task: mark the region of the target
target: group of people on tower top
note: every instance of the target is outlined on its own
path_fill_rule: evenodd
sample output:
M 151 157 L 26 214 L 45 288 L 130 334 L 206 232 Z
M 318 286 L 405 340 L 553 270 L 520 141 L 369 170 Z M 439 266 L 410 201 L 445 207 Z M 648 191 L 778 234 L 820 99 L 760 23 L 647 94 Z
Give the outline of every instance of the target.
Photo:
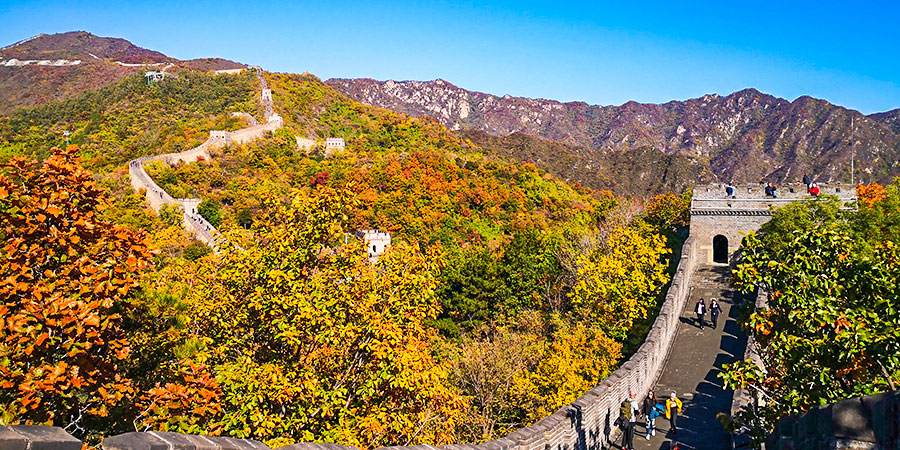
M 808 193 L 814 196 L 818 196 L 820 192 L 820 189 L 814 181 L 813 183 L 811 179 L 808 175 L 804 175 L 803 179 L 803 183 L 807 186 Z
M 633 439 L 637 417 L 643 417 L 646 432 L 645 439 L 647 440 L 656 435 L 656 418 L 664 413 L 670 424 L 669 433 L 672 438 L 677 437 L 677 419 L 682 410 L 682 402 L 673 391 L 664 403 L 664 407 L 660 405 L 652 389 L 643 400 L 643 404 L 639 408 L 634 391 L 629 393 L 629 398 L 624 401 L 620 408 L 620 416 L 615 421 L 623 430 L 623 439 L 621 449 L 626 450 L 634 450 Z
M 812 181 L 808 175 L 804 175 L 803 182 L 807 188 L 807 192 L 814 197 L 819 195 L 820 189 L 816 183 Z M 764 190 L 765 196 L 768 197 L 777 198 L 777 186 L 775 183 L 767 182 Z M 733 184 L 729 182 L 725 184 L 725 188 L 726 198 L 736 198 L 736 190 Z

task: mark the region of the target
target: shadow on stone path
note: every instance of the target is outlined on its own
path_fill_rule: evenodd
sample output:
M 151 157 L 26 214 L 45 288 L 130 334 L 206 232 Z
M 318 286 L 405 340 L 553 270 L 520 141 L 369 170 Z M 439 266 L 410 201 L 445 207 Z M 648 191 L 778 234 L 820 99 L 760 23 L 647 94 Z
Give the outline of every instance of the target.
M 729 284 L 730 268 L 705 266 L 697 269 L 691 280 L 692 290 L 683 312 L 672 349 L 665 366 L 656 384 L 655 392 L 659 400 L 664 401 L 673 390 L 682 401 L 684 408 L 677 422 L 679 430 L 676 440 L 680 449 L 715 450 L 731 448 L 729 435 L 722 427 L 716 416 L 719 412 L 730 413 L 733 391 L 722 389 L 722 384 L 717 375 L 722 369 L 722 365 L 742 359 L 747 340 L 736 322 L 739 311 L 737 306 L 742 300 L 741 294 L 732 291 Z M 645 440 L 645 427 L 642 419 L 635 427 L 634 449 L 669 450 L 673 439 L 668 435 L 669 421 L 662 416 L 657 419 L 657 435 L 650 440 Z M 711 319 L 706 315 L 707 325 L 703 330 L 699 329 L 693 310 L 698 298 L 704 298 L 708 306 L 710 298 L 717 298 L 722 309 L 717 330 L 711 327 Z M 612 448 L 620 449 L 621 440 Z

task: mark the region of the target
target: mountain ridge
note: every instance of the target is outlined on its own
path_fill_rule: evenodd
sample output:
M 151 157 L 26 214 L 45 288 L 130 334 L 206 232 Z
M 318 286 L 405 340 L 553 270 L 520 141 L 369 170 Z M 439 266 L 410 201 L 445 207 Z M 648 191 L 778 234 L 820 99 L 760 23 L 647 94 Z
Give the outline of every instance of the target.
M 712 94 L 682 101 L 674 100 L 661 104 L 627 102 L 619 106 L 598 106 L 585 103 L 493 95 L 465 90 L 441 79 L 429 82 L 358 79 L 330 79 L 325 82 L 356 101 L 416 116 L 429 116 L 453 130 L 474 129 L 502 137 L 518 132 L 588 149 L 580 164 L 587 171 L 611 152 L 628 151 L 649 147 L 665 155 L 687 156 L 706 165 L 718 181 L 748 182 L 769 181 L 777 182 L 796 181 L 808 172 L 823 182 L 850 180 L 850 134 L 857 140 L 857 149 L 869 149 L 857 154 L 857 164 L 864 179 L 883 182 L 900 173 L 896 162 L 900 153 L 900 139 L 896 130 L 897 109 L 873 117 L 808 96 L 788 101 L 750 87 L 724 96 Z M 851 117 L 854 130 L 850 132 Z
M 123 77 L 148 68 L 170 64 L 190 70 L 214 70 L 244 68 L 244 64 L 221 58 L 200 58 L 188 60 L 178 60 L 160 52 L 140 47 L 123 38 L 101 37 L 85 31 L 71 31 L 57 34 L 40 34 L 14 43 L 0 49 L 0 113 L 7 113 L 17 108 L 37 105 L 73 96 L 83 92 L 105 86 Z

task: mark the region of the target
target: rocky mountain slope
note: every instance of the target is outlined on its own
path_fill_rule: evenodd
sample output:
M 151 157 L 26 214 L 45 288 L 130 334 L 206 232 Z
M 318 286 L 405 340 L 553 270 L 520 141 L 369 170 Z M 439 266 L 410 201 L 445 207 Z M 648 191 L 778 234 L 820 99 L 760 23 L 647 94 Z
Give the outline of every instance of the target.
M 571 152 L 547 152 L 544 166 L 563 176 L 580 174 L 594 185 L 609 183 L 601 180 L 622 177 L 588 172 L 611 170 L 617 160 L 648 164 L 669 157 L 683 158 L 694 167 L 677 164 L 685 176 L 711 177 L 722 181 L 747 182 L 767 181 L 782 182 L 799 180 L 806 172 L 823 182 L 849 181 L 852 119 L 856 144 L 857 180 L 885 182 L 900 174 L 900 133 L 897 129 L 898 110 L 870 116 L 809 97 L 801 97 L 791 102 L 749 88 L 723 97 L 714 94 L 695 99 L 657 104 L 626 103 L 620 106 L 596 106 L 580 102 L 562 103 L 550 100 L 498 96 L 465 90 L 443 80 L 394 82 L 365 79 L 330 79 L 327 83 L 355 100 L 417 116 L 429 116 L 454 130 L 471 129 L 506 138 L 515 133 L 541 137 L 582 149 Z M 656 172 L 651 177 L 669 176 L 666 184 L 675 187 L 689 181 Z M 638 170 L 638 175 L 658 171 L 647 166 Z M 560 173 L 564 165 L 569 173 Z
M 667 190 L 680 191 L 695 184 L 713 182 L 717 178 L 706 165 L 688 156 L 662 153 L 649 147 L 640 147 L 630 151 L 594 150 L 579 146 L 569 145 L 547 139 L 516 132 L 506 136 L 495 136 L 480 130 L 460 129 L 458 133 L 490 154 L 512 160 L 530 162 L 572 183 L 577 183 L 596 188 L 609 189 L 614 192 L 638 194 L 663 192 Z
M 900 135 L 900 108 L 885 112 L 873 114 L 867 117 L 872 119 L 886 124 L 890 126 L 896 134 Z
M 171 63 L 184 68 L 196 70 L 211 70 L 241 68 L 243 64 L 217 58 L 182 61 L 167 56 L 159 52 L 138 47 L 124 39 L 101 37 L 82 31 L 76 31 L 51 35 L 43 34 L 27 39 L 0 49 L 0 113 L 7 113 L 19 107 L 36 105 L 63 98 L 101 87 L 130 74 Z

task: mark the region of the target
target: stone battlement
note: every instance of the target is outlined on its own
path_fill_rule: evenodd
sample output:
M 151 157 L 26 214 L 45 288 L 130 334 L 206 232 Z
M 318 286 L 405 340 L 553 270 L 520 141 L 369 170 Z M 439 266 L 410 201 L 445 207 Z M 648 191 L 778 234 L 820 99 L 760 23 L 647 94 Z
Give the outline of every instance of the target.
M 743 236 L 752 231 L 757 231 L 762 225 L 770 220 L 773 210 L 793 202 L 811 200 L 817 198 L 808 193 L 805 184 L 788 184 L 779 186 L 776 191 L 777 197 L 765 196 L 765 184 L 756 184 L 734 185 L 735 191 L 733 198 L 726 195 L 725 184 L 718 183 L 694 186 L 691 204 L 691 236 L 697 237 L 696 257 L 701 264 L 730 265 L 733 256 L 738 249 Z M 844 203 L 855 203 L 856 199 L 855 185 L 847 184 L 818 184 L 820 191 L 819 195 L 835 195 Z
M 70 66 L 79 65 L 83 62 L 80 60 L 69 60 L 65 59 L 49 60 L 19 60 L 15 58 L 3 61 L 0 61 L 0 66 L 13 67 L 20 67 L 32 65 L 41 66 L 53 66 L 57 67 L 62 66 Z
M 900 448 L 900 391 L 849 399 L 836 403 L 811 409 L 805 413 L 784 418 L 779 422 L 774 431 L 766 440 L 766 448 L 775 450 L 788 449 L 804 450 L 837 449 L 879 450 Z

